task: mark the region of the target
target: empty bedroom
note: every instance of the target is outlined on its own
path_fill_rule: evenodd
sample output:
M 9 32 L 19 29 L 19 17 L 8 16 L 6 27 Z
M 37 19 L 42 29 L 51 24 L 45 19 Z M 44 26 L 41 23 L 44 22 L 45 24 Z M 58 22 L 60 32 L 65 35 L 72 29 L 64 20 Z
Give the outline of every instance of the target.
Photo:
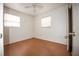
M 4 55 L 7 56 L 64 56 L 79 55 L 78 50 L 79 49 L 77 45 L 74 43 L 76 43 L 79 41 L 74 39 L 79 38 L 79 37 L 75 35 L 77 34 L 75 32 L 79 33 L 78 29 L 79 27 L 76 27 L 78 24 L 78 20 L 75 21 L 74 19 L 79 19 L 77 15 L 79 15 L 79 13 L 77 13 L 79 9 L 79 4 L 74 4 L 58 3 L 5 3 L 4 6 L 3 11 L 4 9 Z M 77 28 L 77 30 L 75 29 Z M 74 38 L 75 36 L 76 38 Z

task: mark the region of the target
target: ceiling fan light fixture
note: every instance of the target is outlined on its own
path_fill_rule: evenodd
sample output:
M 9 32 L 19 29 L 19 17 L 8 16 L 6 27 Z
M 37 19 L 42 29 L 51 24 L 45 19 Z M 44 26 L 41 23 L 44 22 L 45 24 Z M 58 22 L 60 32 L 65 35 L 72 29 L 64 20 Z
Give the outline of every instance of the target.
M 43 5 L 40 4 L 42 3 L 32 3 L 31 5 L 27 6 L 24 7 L 27 8 L 32 8 L 33 9 L 33 13 L 36 14 L 38 8 L 39 9 L 43 8 Z

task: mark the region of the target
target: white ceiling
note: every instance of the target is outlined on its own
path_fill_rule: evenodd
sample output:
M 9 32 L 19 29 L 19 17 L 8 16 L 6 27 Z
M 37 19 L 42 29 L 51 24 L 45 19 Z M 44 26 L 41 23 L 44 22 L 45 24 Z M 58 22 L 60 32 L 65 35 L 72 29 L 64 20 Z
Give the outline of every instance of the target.
M 51 3 L 38 3 L 39 6 L 37 6 L 35 10 L 36 10 L 35 13 L 33 7 L 25 8 L 32 5 L 33 4 L 35 3 L 6 3 L 5 6 L 6 7 L 19 11 L 27 14 L 33 15 L 37 15 L 41 13 L 45 13 L 49 11 L 59 7 L 59 6 L 64 4 L 59 3 L 61 4 Z M 42 7 L 39 7 L 40 5 Z

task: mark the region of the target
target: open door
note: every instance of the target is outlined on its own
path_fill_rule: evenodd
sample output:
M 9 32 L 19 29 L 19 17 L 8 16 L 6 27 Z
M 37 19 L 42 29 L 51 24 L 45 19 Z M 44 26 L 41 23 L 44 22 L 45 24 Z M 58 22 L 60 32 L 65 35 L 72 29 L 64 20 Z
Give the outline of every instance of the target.
M 79 56 L 79 4 L 70 4 L 68 10 L 69 22 L 68 20 L 69 25 L 69 29 L 68 40 L 69 45 L 68 46 L 68 51 L 69 51 L 71 55 L 75 56 Z
M 3 48 L 3 5 L 4 4 L 0 3 L 0 56 L 4 55 Z

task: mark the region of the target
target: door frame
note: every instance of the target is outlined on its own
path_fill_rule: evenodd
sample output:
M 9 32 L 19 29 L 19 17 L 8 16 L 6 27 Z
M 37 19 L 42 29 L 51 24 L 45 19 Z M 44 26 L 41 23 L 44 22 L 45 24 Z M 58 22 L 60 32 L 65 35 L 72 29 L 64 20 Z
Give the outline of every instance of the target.
M 71 56 L 72 54 L 73 42 L 73 38 L 74 34 L 73 29 L 73 13 L 72 8 L 72 4 L 69 4 L 68 7 L 68 32 L 69 30 L 68 37 L 68 43 L 69 47 L 68 45 L 68 50 Z

